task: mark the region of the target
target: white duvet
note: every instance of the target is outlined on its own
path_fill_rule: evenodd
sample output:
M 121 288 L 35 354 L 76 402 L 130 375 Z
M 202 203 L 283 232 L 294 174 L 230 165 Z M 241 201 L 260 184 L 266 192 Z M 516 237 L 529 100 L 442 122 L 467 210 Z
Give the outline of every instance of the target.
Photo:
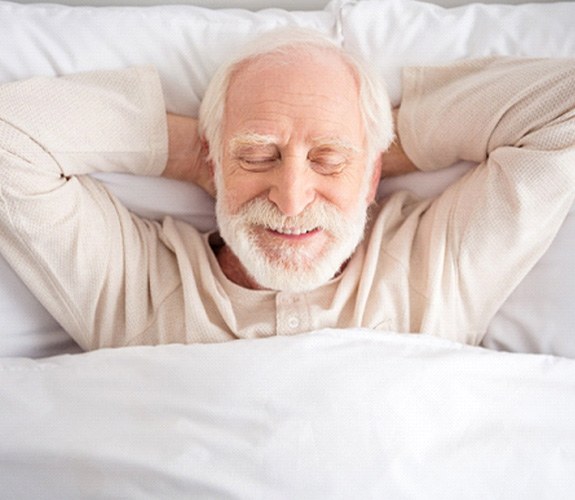
M 3 360 L 0 364 L 0 498 L 36 499 L 125 498 L 134 499 L 224 498 L 253 499 L 497 499 L 568 499 L 575 493 L 575 360 L 539 355 L 498 353 L 423 336 L 379 333 L 359 330 L 325 330 L 301 336 L 242 341 L 213 345 L 173 345 L 109 350 L 37 360 Z

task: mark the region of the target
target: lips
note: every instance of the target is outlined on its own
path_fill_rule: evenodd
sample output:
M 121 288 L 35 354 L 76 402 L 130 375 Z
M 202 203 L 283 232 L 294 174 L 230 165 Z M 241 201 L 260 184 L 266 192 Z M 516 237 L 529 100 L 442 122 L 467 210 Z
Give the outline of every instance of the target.
M 274 228 L 268 227 L 267 230 L 275 234 L 282 236 L 301 236 L 310 235 L 319 232 L 321 228 L 317 227 L 311 229 L 307 229 L 294 227 L 290 227 Z

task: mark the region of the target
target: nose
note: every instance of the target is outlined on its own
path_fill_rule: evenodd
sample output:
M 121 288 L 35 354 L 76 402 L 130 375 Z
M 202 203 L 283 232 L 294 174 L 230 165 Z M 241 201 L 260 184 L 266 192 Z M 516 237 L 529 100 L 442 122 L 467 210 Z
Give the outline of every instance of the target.
M 277 168 L 275 172 L 275 179 L 269 191 L 268 199 L 275 204 L 282 213 L 287 216 L 295 216 L 299 214 L 309 205 L 315 200 L 316 194 L 313 176 L 313 170 L 309 168 L 306 162 L 295 158 L 284 158 L 282 165 Z

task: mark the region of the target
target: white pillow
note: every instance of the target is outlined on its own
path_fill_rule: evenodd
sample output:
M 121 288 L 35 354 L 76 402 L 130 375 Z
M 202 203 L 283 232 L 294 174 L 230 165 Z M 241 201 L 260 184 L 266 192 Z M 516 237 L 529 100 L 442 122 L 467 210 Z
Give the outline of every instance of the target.
M 364 0 L 357 2 L 344 0 L 340 15 L 345 48 L 351 52 L 361 55 L 387 83 L 389 94 L 394 104 L 399 103 L 401 96 L 401 67 L 408 66 L 439 64 L 464 58 L 503 55 L 538 57 L 575 57 L 575 5 L 569 2 L 540 4 L 532 3 L 520 5 L 473 4 L 452 8 L 444 8 L 431 3 L 406 0 Z
M 305 12 L 290 12 L 278 9 L 271 9 L 255 12 L 239 9 L 213 10 L 189 6 L 127 7 L 71 7 L 56 5 L 25 5 L 0 1 L 0 83 L 41 75 L 59 75 L 91 70 L 121 68 L 134 65 L 150 64 L 158 68 L 162 81 L 168 110 L 196 116 L 202 95 L 213 72 L 235 48 L 261 32 L 284 26 L 298 26 L 313 29 L 335 37 L 336 18 L 332 10 Z M 76 352 L 78 347 L 31 294 L 0 256 L 0 356 L 44 357 L 63 352 Z M 115 174 L 100 177 L 128 207 L 144 216 L 160 219 L 167 214 L 185 219 L 203 231 L 215 226 L 212 200 L 196 187 L 163 179 L 153 179 Z
M 256 12 L 239 9 L 214 10 L 190 6 L 124 7 L 71 7 L 47 4 L 25 5 L 0 1 L 0 40 L 2 45 L 0 72 L 0 82 L 22 79 L 37 75 L 58 75 L 90 70 L 121 68 L 134 65 L 151 64 L 158 69 L 162 77 L 168 110 L 186 114 L 196 115 L 206 86 L 215 70 L 240 45 L 263 32 L 284 26 L 299 26 L 317 30 L 331 36 L 335 36 L 335 17 L 331 11 L 291 12 L 279 9 L 269 9 Z
M 575 57 L 575 2 L 515 5 L 489 5 L 475 4 L 454 8 L 445 8 L 432 4 L 406 0 L 365 0 L 358 2 L 343 2 L 341 17 L 344 45 L 348 50 L 365 58 L 379 75 L 386 80 L 392 101 L 396 104 L 401 100 L 401 70 L 403 66 L 440 64 L 463 58 L 502 55 L 537 57 Z M 573 333 L 575 321 L 575 213 L 572 209 L 559 234 L 549 250 L 503 306 L 490 325 L 483 345 L 492 348 L 523 352 L 536 352 L 575 357 L 575 337 Z M 380 187 L 380 195 L 400 189 L 408 189 L 422 196 L 434 196 L 466 171 L 470 164 L 459 164 L 452 168 L 430 174 L 417 173 L 387 181 Z

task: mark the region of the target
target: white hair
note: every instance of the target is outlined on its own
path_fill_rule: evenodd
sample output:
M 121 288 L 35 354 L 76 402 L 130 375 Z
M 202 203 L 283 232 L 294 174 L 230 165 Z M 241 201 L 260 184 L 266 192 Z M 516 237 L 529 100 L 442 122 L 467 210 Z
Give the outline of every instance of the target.
M 209 143 L 210 157 L 216 168 L 220 168 L 223 154 L 222 133 L 225 114 L 226 95 L 232 78 L 241 65 L 262 56 L 276 54 L 288 57 L 293 54 L 296 48 L 301 55 L 301 50 L 315 52 L 319 49 L 328 50 L 339 55 L 350 68 L 358 80 L 360 113 L 364 122 L 367 143 L 368 173 L 370 173 L 379 154 L 386 150 L 393 140 L 393 122 L 390 102 L 382 81 L 374 75 L 362 61 L 346 52 L 329 38 L 317 32 L 298 28 L 283 28 L 261 35 L 248 44 L 217 71 L 209 84 L 201 104 L 199 114 L 199 128 L 201 136 Z

